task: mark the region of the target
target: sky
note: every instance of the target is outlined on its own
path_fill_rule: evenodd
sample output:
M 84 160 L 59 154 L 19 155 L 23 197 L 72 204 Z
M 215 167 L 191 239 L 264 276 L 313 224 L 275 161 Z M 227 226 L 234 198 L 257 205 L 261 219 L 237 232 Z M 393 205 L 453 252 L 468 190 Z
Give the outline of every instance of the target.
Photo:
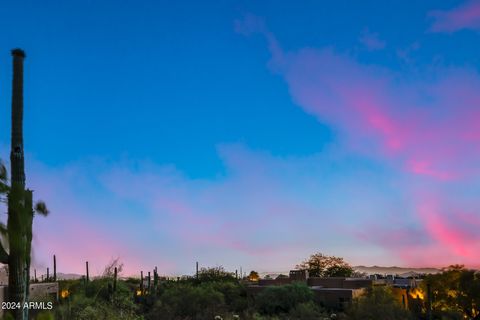
M 294 1 L 47 1 L 0 1 L 0 157 L 8 164 L 10 129 L 11 79 L 11 48 L 25 49 L 25 144 L 27 185 L 34 190 L 34 198 L 45 200 L 52 214 L 34 219 L 33 262 L 38 271 L 47 269 L 56 254 L 59 272 L 84 273 L 84 262 L 88 260 L 93 274 L 100 274 L 107 263 L 118 256 L 124 264 L 126 276 L 158 267 L 160 274 L 193 274 L 196 260 L 203 266 L 223 266 L 229 270 L 285 271 L 290 269 L 315 252 L 344 257 L 352 265 L 442 267 L 457 263 L 480 268 L 480 125 L 480 1 Z

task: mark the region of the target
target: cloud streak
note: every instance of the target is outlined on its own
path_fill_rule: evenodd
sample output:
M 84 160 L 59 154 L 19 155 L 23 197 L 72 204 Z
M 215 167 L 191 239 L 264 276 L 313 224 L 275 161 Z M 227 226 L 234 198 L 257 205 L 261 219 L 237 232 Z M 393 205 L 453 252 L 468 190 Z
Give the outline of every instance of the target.
M 379 34 L 377 33 L 371 32 L 368 28 L 363 31 L 363 32 L 359 39 L 359 40 L 367 49 L 371 51 L 384 49 L 386 45 L 385 41 L 384 41 L 379 38 Z
M 441 32 L 452 33 L 464 29 L 469 29 L 477 31 L 480 31 L 480 2 L 476 0 L 470 0 L 450 10 L 438 10 L 432 11 L 428 14 L 434 20 L 429 31 L 436 32 Z

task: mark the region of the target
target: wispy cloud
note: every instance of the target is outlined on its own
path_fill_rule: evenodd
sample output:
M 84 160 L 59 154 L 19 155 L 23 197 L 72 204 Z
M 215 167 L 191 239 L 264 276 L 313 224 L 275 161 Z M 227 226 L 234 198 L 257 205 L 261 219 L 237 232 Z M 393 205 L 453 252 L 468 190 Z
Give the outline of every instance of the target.
M 480 31 L 480 1 L 476 0 L 470 0 L 450 10 L 437 10 L 429 12 L 429 16 L 433 18 L 433 23 L 430 29 L 433 32 L 445 32 L 450 33 L 465 29 Z
M 191 179 L 174 167 L 154 164 L 148 161 L 130 161 L 110 162 L 103 160 L 85 160 L 59 168 L 51 168 L 35 161 L 29 161 L 29 185 L 36 190 L 34 195 L 47 201 L 52 214 L 45 219 L 37 218 L 34 223 L 35 233 L 34 246 L 36 266 L 39 272 L 51 264 L 52 255 L 56 253 L 60 271 L 84 273 L 85 261 L 89 260 L 92 274 L 100 273 L 112 257 L 119 257 L 125 264 L 125 274 L 136 274 L 141 270 L 158 266 L 162 273 L 191 273 L 196 260 L 203 265 L 223 265 L 232 270 L 241 266 L 247 269 L 274 270 L 290 268 L 316 250 L 344 256 L 353 263 L 364 263 L 365 256 L 357 256 L 351 245 L 358 241 L 352 230 L 369 223 L 368 220 L 391 210 L 391 202 L 402 202 L 401 192 L 383 196 L 384 189 L 392 188 L 382 174 L 378 175 L 378 165 L 373 166 L 368 159 L 353 160 L 350 155 L 333 146 L 321 153 L 307 157 L 276 157 L 266 152 L 254 151 L 243 145 L 225 144 L 218 147 L 218 154 L 225 167 L 225 173 L 213 179 Z M 387 253 L 381 257 L 370 256 L 368 260 L 379 264 L 386 259 L 394 263 L 400 262 Z M 377 244 L 365 242 L 362 246 L 368 251 L 375 252 Z
M 477 249 L 479 236 L 465 236 L 468 224 L 452 225 L 449 217 L 455 217 L 462 212 L 463 203 L 448 212 L 434 210 L 428 205 L 431 198 L 417 197 L 419 180 L 439 186 L 469 185 L 479 177 L 480 135 L 477 124 L 480 114 L 477 107 L 480 103 L 480 76 L 476 70 L 463 67 L 450 67 L 428 66 L 422 71 L 417 69 L 401 73 L 377 65 L 360 63 L 354 58 L 331 47 L 315 49 L 310 47 L 291 52 L 283 52 L 284 59 L 281 66 L 273 66 L 280 70 L 289 87 L 292 98 L 303 110 L 335 128 L 347 148 L 362 154 L 369 155 L 389 163 L 400 172 L 411 175 L 412 182 L 402 185 L 406 192 L 411 192 L 418 223 L 422 228 L 405 226 L 404 232 L 413 236 L 419 231 L 425 234 L 430 251 L 440 251 L 448 243 L 445 255 L 436 255 L 442 262 L 448 256 L 473 264 L 470 253 Z M 434 195 L 439 207 L 452 197 L 445 188 L 436 188 Z M 419 252 L 405 244 L 404 250 L 410 264 L 422 260 Z M 373 242 L 380 243 L 372 237 Z
M 367 27 L 366 29 L 364 29 L 359 39 L 359 40 L 367 49 L 371 51 L 384 49 L 386 45 L 386 42 L 380 39 L 379 34 L 375 32 L 371 32 Z

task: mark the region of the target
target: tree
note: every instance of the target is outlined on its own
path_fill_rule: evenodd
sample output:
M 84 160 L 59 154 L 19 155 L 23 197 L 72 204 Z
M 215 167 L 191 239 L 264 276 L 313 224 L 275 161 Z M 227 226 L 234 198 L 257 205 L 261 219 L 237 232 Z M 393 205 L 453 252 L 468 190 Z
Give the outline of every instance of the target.
M 442 315 L 447 313 L 452 314 L 457 314 L 463 318 L 475 319 L 476 320 L 480 319 L 480 272 L 466 269 L 463 265 L 454 265 L 444 269 L 442 273 L 432 275 L 428 275 L 422 283 L 422 289 L 425 293 L 429 284 L 432 296 L 432 313 Z
M 228 272 L 221 266 L 216 266 L 218 267 L 201 268 L 198 273 L 198 280 L 203 281 L 217 281 L 234 280 L 235 278 L 233 273 L 229 272 Z
M 4 241 L 0 245 L 0 263 L 8 264 L 9 274 L 8 301 L 22 305 L 29 300 L 29 289 L 32 230 L 33 218 L 35 212 L 45 215 L 49 213 L 44 203 L 40 202 L 33 206 L 32 191 L 25 188 L 25 177 L 23 143 L 23 62 L 25 55 L 23 51 L 19 49 L 12 50 L 13 62 L 12 107 L 12 128 L 10 162 L 11 168 L 10 186 L 7 180 L 7 172 L 5 167 L 2 163 L 0 170 L 0 193 L 5 197 L 8 207 L 8 214 L 7 225 L 0 225 L 0 229 Z M 28 319 L 28 308 L 15 308 L 13 312 L 14 319 Z M 7 254 L 6 246 L 9 250 Z
M 304 270 L 308 270 L 309 276 L 314 277 L 349 277 L 353 274 L 353 269 L 343 258 L 332 256 L 328 256 L 318 252 L 319 253 L 312 254 L 308 259 L 304 261 L 300 264 L 296 266 L 297 269 Z
M 123 270 L 124 264 L 121 262 L 119 257 L 118 257 L 114 259 L 113 259 L 106 265 L 102 274 L 102 276 L 106 278 L 110 278 L 114 277 L 115 269 L 116 267 L 117 269 L 117 274 L 120 274 Z

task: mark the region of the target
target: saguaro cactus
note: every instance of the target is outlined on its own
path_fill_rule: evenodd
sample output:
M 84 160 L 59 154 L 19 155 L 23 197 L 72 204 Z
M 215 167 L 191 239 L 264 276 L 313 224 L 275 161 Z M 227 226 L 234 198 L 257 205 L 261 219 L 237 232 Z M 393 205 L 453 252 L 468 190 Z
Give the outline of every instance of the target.
M 157 267 L 155 267 L 154 272 L 153 290 L 153 292 L 154 296 L 155 295 L 157 294 L 158 280 L 158 274 Z
M 53 255 L 53 281 L 55 282 L 57 281 L 56 266 L 56 257 L 57 256 Z
M 149 295 L 151 292 L 151 274 L 149 270 L 148 274 L 147 283 L 147 291 Z
M 9 253 L 8 257 L 9 275 L 8 299 L 12 302 L 19 303 L 23 306 L 26 300 L 26 262 L 27 251 L 26 227 L 25 223 L 27 211 L 25 208 L 25 179 L 24 166 L 23 143 L 23 63 L 25 56 L 24 52 L 19 49 L 12 50 L 13 62 L 12 105 L 11 151 L 10 155 L 11 167 L 11 180 L 10 191 L 8 195 L 8 215 L 7 228 L 9 240 Z M 23 312 L 21 308 L 17 308 L 12 312 L 15 319 L 23 319 Z
M 33 209 L 32 191 L 25 188 L 24 154 L 23 145 L 23 63 L 25 56 L 24 50 L 19 49 L 12 50 L 13 62 L 12 103 L 11 148 L 10 157 L 11 173 L 10 185 L 7 184 L 7 176 L 5 167 L 0 164 L 0 194 L 7 194 L 8 212 L 7 226 L 0 224 L 1 235 L 8 238 L 9 250 L 8 254 L 0 242 L 0 263 L 8 264 L 9 272 L 8 301 L 22 306 L 29 300 L 30 267 L 33 217 L 35 212 L 45 215 L 49 214 L 44 202 L 38 202 Z M 15 319 L 28 319 L 28 308 L 14 308 L 13 315 Z
M 114 276 L 113 287 L 113 291 L 116 292 L 117 284 L 117 280 L 118 270 L 116 266 L 114 269 Z

